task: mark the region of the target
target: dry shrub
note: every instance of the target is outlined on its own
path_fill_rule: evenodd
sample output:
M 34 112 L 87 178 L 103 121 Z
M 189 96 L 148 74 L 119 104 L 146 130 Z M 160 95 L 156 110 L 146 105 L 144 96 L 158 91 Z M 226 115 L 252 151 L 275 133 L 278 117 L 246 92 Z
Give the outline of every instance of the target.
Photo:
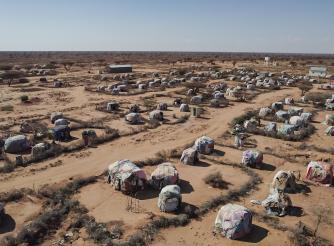
M 14 109 L 13 105 L 8 104 L 6 105 L 1 106 L 1 109 L 0 107 L 1 111 L 13 111 Z
M 326 100 L 327 99 L 331 97 L 331 93 L 323 92 L 310 92 L 305 95 L 305 99 L 308 101 L 315 102 L 313 103 L 317 102 L 321 104 L 319 105 L 324 105 Z
M 232 123 L 231 123 L 233 127 L 237 124 L 242 124 L 247 120 L 252 119 L 250 118 L 254 117 L 258 115 L 258 112 L 256 111 L 249 111 L 240 116 L 236 117 L 232 120 Z
M 31 195 L 34 194 L 34 191 L 28 188 L 24 188 L 20 189 L 15 189 L 7 192 L 1 193 L 0 194 L 0 201 L 3 202 L 7 203 L 10 202 L 16 202 L 20 200 L 27 195 Z
M 220 172 L 216 172 L 208 175 L 203 179 L 205 183 L 210 185 L 211 186 L 215 188 L 223 189 L 227 189 L 229 184 L 228 182 L 224 181 Z

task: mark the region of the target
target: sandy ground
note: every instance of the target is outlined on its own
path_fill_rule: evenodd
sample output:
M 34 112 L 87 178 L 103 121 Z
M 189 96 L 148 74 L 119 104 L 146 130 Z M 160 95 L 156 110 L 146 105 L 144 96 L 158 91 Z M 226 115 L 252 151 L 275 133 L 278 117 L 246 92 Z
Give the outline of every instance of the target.
M 144 126 L 130 126 L 118 115 L 95 110 L 96 104 L 116 100 L 121 104 L 121 112 L 125 112 L 130 104 L 137 103 L 143 108 L 144 100 L 151 97 L 155 103 L 164 102 L 171 104 L 176 97 L 182 97 L 177 93 L 181 88 L 171 88 L 158 92 L 153 91 L 131 96 L 118 96 L 85 91 L 83 77 L 88 75 L 79 69 L 74 69 L 70 74 L 60 73 L 62 78 L 78 77 L 78 81 L 68 88 L 53 88 L 37 86 L 38 76 L 28 85 L 8 87 L 1 84 L 1 106 L 10 103 L 14 106 L 14 111 L 5 112 L 1 110 L 0 133 L 18 132 L 20 123 L 27 119 L 36 119 L 51 127 L 48 115 L 55 111 L 61 111 L 67 116 L 83 121 L 100 121 L 109 127 L 119 130 L 123 136 L 110 142 L 76 152 L 66 154 L 25 167 L 18 167 L 14 172 L 0 175 L 0 191 L 4 192 L 16 188 L 31 188 L 35 190 L 44 185 L 65 184 L 76 177 L 85 177 L 102 174 L 110 163 L 122 159 L 137 161 L 153 157 L 158 151 L 165 151 L 183 146 L 203 135 L 209 136 L 224 145 L 216 144 L 216 154 L 209 157 L 228 162 L 240 163 L 242 151 L 227 146 L 233 144 L 233 138 L 226 140 L 221 138 L 222 134 L 229 129 L 229 123 L 236 117 L 249 110 L 256 109 L 288 96 L 296 98 L 300 98 L 300 90 L 294 87 L 260 94 L 249 103 L 233 102 L 226 108 L 213 108 L 205 107 L 206 111 L 202 118 L 190 118 L 183 124 L 172 124 L 176 118 L 189 113 L 179 113 L 178 108 L 170 106 L 168 111 L 164 112 L 168 123 L 163 124 L 159 127 L 134 134 L 127 134 Z M 163 214 L 156 208 L 158 192 L 151 190 L 139 193 L 137 198 L 131 198 L 113 189 L 103 178 L 97 182 L 83 188 L 73 197 L 88 209 L 89 213 L 97 222 L 106 223 L 110 229 L 114 224 L 121 224 L 125 230 L 121 243 L 141 227 L 160 215 L 175 216 L 175 214 Z M 263 199 L 267 196 L 269 186 L 275 173 L 279 170 L 299 170 L 303 174 L 308 160 L 334 157 L 328 153 L 321 153 L 308 150 L 299 150 L 298 146 L 303 143 L 320 147 L 333 147 L 333 138 L 323 134 L 326 127 L 322 122 L 328 111 L 318 111 L 313 122 L 317 132 L 302 142 L 290 142 L 261 136 L 253 135 L 249 138 L 259 150 L 267 152 L 269 147 L 272 152 L 264 155 L 265 169 L 255 171 L 264 181 L 246 198 L 237 202 L 259 213 L 263 213 L 263 209 L 250 203 L 251 199 Z M 241 240 L 232 241 L 211 233 L 217 210 L 213 210 L 199 220 L 193 220 L 188 226 L 161 230 L 152 242 L 153 246 L 170 245 L 292 245 L 287 233 L 273 228 L 255 218 L 253 233 Z M 172 161 L 180 173 L 183 202 L 197 207 L 214 197 L 240 187 L 248 181 L 249 177 L 238 169 L 217 164 L 204 158 L 199 166 L 186 166 L 174 159 Z M 334 206 L 334 194 L 331 187 L 311 186 L 308 194 L 290 194 L 294 206 L 303 207 L 304 214 L 301 218 L 288 216 L 280 219 L 281 223 L 293 227 L 299 220 L 314 229 L 317 219 L 314 212 L 315 204 L 330 207 Z M 0 226 L 0 237 L 17 232 L 41 211 L 42 201 L 31 199 L 6 204 L 8 227 Z M 219 170 L 230 185 L 227 190 L 214 189 L 203 182 L 204 177 Z M 167 64 L 158 64 L 154 65 L 140 64 L 135 72 L 150 73 L 158 71 L 165 74 L 171 67 Z M 89 239 L 86 231 L 81 229 L 79 238 L 70 244 L 77 246 L 96 245 Z M 331 225 L 321 224 L 319 235 L 333 242 Z M 29 89 L 29 97 L 36 99 L 30 104 L 22 104 L 19 97 Z M 63 145 L 70 145 L 80 140 L 81 129 L 71 132 L 76 139 Z M 42 245 L 51 245 L 58 238 L 50 236 Z M 143 168 L 148 176 L 154 170 L 155 166 Z M 304 105 L 304 111 L 312 111 L 313 107 Z M 231 64 L 216 63 L 224 67 L 231 68 Z M 104 130 L 97 130 L 98 135 L 102 135 Z M 259 65 L 255 65 L 260 70 L 265 70 Z M 147 118 L 148 112 L 141 114 Z M 60 231 L 64 230 L 67 220 Z M 218 82 L 213 80 L 207 83 Z

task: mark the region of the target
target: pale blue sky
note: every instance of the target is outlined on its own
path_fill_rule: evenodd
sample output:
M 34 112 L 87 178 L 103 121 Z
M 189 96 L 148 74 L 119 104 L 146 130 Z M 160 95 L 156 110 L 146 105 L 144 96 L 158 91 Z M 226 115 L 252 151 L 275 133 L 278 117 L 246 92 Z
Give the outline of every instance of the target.
M 97 50 L 120 51 L 204 51 L 249 52 L 285 52 L 308 53 L 334 53 L 334 0 L 200 0 L 67 0 L 0 0 L 0 50 Z

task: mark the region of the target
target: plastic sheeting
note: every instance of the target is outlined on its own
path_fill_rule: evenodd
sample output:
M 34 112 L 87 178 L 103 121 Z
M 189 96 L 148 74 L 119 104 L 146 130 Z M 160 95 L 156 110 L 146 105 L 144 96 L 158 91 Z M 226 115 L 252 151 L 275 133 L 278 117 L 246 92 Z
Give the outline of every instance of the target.
M 243 152 L 242 159 L 242 164 L 244 164 L 246 166 L 253 167 L 253 168 L 261 165 L 263 160 L 263 156 L 262 152 L 255 150 L 247 150 Z
M 252 215 L 251 211 L 244 207 L 239 205 L 233 204 L 226 204 L 220 209 L 215 220 L 215 231 L 221 234 L 225 237 L 231 239 L 236 239 L 241 238 L 245 236 L 251 232 L 252 228 Z
M 144 184 L 147 180 L 145 172 L 130 161 L 128 160 L 121 160 L 109 165 L 108 170 L 108 182 L 113 184 L 117 190 L 128 191 L 133 191 L 144 187 Z
M 261 117 L 265 117 L 271 114 L 272 113 L 272 109 L 265 107 L 267 108 L 261 108 L 259 112 L 259 116 Z
M 141 119 L 140 114 L 138 113 L 130 113 L 126 115 L 125 118 L 126 121 L 131 124 L 136 124 L 140 123 Z
M 292 204 L 291 200 L 289 196 L 283 192 L 278 190 L 272 190 L 274 191 L 270 193 L 266 199 L 261 202 L 261 205 L 266 209 L 267 213 L 271 215 L 282 216 L 286 215 L 288 211 L 287 212 L 288 208 L 292 206 Z
M 184 104 L 184 103 L 180 105 L 180 112 L 189 112 L 190 110 L 190 109 L 188 104 Z
M 180 159 L 181 162 L 188 165 L 195 165 L 198 160 L 198 151 L 194 148 L 189 148 L 184 150 Z
M 269 122 L 265 127 L 265 132 L 268 134 L 276 134 L 277 132 L 277 123 L 275 122 Z
M 205 136 L 199 138 L 195 141 L 195 145 L 194 146 L 197 151 L 201 154 L 211 154 L 214 150 L 214 140 L 209 137 Z
M 158 205 L 159 209 L 163 212 L 172 212 L 178 209 L 181 204 L 182 199 L 181 195 L 181 191 L 179 186 L 177 185 L 166 185 L 161 191 L 159 195 L 158 201 Z
M 4 151 L 8 153 L 17 154 L 19 154 L 29 149 L 30 147 L 30 145 L 25 135 L 17 135 L 16 136 L 10 137 L 5 140 L 4 147 Z
M 57 126 L 62 125 L 66 125 L 66 126 L 70 124 L 71 123 L 67 120 L 62 118 L 63 119 L 57 119 L 54 124 Z
M 317 182 L 323 184 L 330 185 L 332 184 L 333 176 L 333 165 L 318 161 L 312 161 L 308 164 L 307 168 L 306 179 Z
M 167 185 L 173 185 L 178 183 L 179 177 L 178 171 L 172 163 L 167 162 L 165 163 L 159 164 L 156 169 L 152 172 L 151 176 L 150 183 L 153 187 L 157 189 L 161 189 Z
M 280 134 L 287 135 L 294 134 L 295 129 L 296 131 L 296 127 L 295 125 L 285 124 L 281 126 L 278 131 L 279 131 Z
M 271 191 L 277 190 L 285 192 L 295 192 L 296 190 L 296 178 L 293 172 L 281 170 L 277 172 L 274 177 L 271 186 Z
M 53 124 L 56 120 L 63 118 L 63 114 L 60 112 L 54 112 L 52 113 L 51 114 L 50 119 Z
M 153 110 L 155 111 L 151 111 L 149 114 L 149 119 L 151 120 L 155 120 L 162 121 L 163 119 L 163 112 L 159 110 Z
M 334 126 L 332 126 L 328 127 L 325 131 L 326 135 L 333 136 L 334 136 Z

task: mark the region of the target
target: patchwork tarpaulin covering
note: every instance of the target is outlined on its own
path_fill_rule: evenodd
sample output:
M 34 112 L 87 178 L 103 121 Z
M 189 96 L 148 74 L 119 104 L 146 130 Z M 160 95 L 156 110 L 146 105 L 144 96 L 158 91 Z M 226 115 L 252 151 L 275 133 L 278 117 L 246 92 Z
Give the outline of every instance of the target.
M 252 167 L 256 167 L 261 165 L 263 160 L 263 154 L 261 151 L 253 150 L 247 150 L 243 152 L 242 159 L 242 164 L 244 164 L 246 166 Z
M 147 88 L 147 85 L 145 84 L 138 84 L 138 88 L 139 90 L 143 90 Z
M 158 201 L 158 205 L 159 209 L 163 212 L 172 212 L 178 209 L 181 204 L 182 200 L 180 187 L 177 185 L 166 185 L 161 191 L 159 195 Z
M 246 120 L 243 125 L 246 130 L 248 131 L 252 131 L 256 130 L 256 129 L 258 125 L 258 121 L 254 119 L 249 119 L 251 120 Z
M 203 97 L 200 95 L 196 96 L 193 96 L 190 101 L 191 104 L 200 104 L 202 101 Z
M 119 108 L 119 103 L 115 102 L 111 102 L 107 103 L 107 109 L 106 107 L 107 111 L 112 111 L 120 109 Z
M 294 99 L 292 98 L 285 98 L 285 104 L 289 105 L 294 103 Z
M 49 145 L 45 143 L 39 143 L 35 145 L 32 148 L 32 153 L 31 151 L 32 156 L 37 157 L 41 155 L 49 149 Z
M 296 188 L 296 178 L 293 172 L 291 171 L 287 171 L 281 170 L 277 172 L 274 177 L 271 186 L 271 191 L 275 190 L 279 190 L 285 192 L 295 192 Z
M 55 126 L 52 130 L 52 135 L 54 140 L 59 141 L 65 141 L 70 139 L 71 137 L 70 132 L 70 128 L 68 126 L 64 125 L 58 125 L 60 126 Z
M 313 116 L 312 113 L 306 112 L 302 113 L 301 112 L 300 116 L 304 121 L 305 122 L 309 123 L 311 120 Z
M 329 110 L 334 110 L 334 103 L 330 103 L 326 104 L 326 109 Z
M 331 185 L 332 185 L 333 175 L 333 165 L 326 163 L 318 161 L 312 161 L 308 164 L 307 168 L 306 179 L 317 182 L 322 184 Z
M 225 237 L 231 239 L 236 239 L 241 238 L 245 236 L 252 231 L 252 215 L 251 211 L 244 207 L 239 205 L 233 204 L 226 204 L 220 209 L 215 220 L 215 232 L 222 234 Z
M 275 115 L 277 119 L 282 120 L 288 120 L 290 116 L 288 112 L 287 111 L 279 110 Z
M 326 135 L 333 136 L 334 136 L 334 126 L 332 126 L 328 127 L 325 131 Z
M 193 89 L 189 89 L 186 94 L 186 95 L 191 96 L 189 95 L 194 95 L 194 90 Z
M 244 129 L 243 125 L 239 124 L 236 124 L 233 129 L 232 132 L 232 134 L 243 133 L 245 132 L 245 127 Z
M 281 102 L 274 102 L 272 105 L 272 109 L 276 111 L 284 109 L 283 108 L 283 103 Z
M 214 99 L 210 100 L 210 105 L 213 107 L 219 107 L 220 105 L 220 100 L 218 99 Z
M 194 148 L 189 148 L 184 150 L 180 159 L 181 162 L 188 165 L 195 165 L 195 164 L 198 160 L 198 151 Z
M 62 125 L 69 125 L 70 123 L 68 120 L 64 119 L 57 119 L 54 124 L 57 126 Z
M 266 199 L 261 202 L 261 204 L 266 210 L 268 214 L 273 215 L 279 216 L 283 216 L 287 214 L 287 209 L 293 205 L 289 196 L 283 192 L 278 190 L 273 190 L 268 196 Z
M 288 124 L 284 124 L 280 127 L 279 127 L 278 131 L 280 134 L 287 135 L 294 134 L 295 129 L 296 131 L 296 126 L 294 125 Z
M 113 184 L 116 190 L 119 190 L 127 192 L 135 191 L 144 188 L 144 185 L 147 179 L 146 176 L 145 172 L 130 161 L 128 160 L 121 160 L 109 165 L 108 170 L 108 182 Z
M 209 137 L 206 136 L 202 136 L 195 141 L 195 145 L 194 146 L 197 151 L 201 154 L 211 154 L 214 150 L 214 140 Z
M 157 189 L 161 189 L 167 185 L 173 185 L 177 183 L 179 179 L 179 175 L 177 170 L 173 164 L 168 162 L 160 164 L 159 164 L 157 168 L 155 169 L 151 175 L 150 183 L 153 187 Z
M 180 98 L 176 98 L 173 103 L 174 106 L 181 106 L 182 103 L 182 99 Z
M 277 131 L 277 123 L 275 122 L 269 122 L 265 127 L 265 132 L 268 134 L 275 134 Z
M 28 122 L 24 121 L 26 122 L 23 122 L 20 126 L 20 132 L 23 133 L 30 133 L 34 131 L 32 130 L 34 130 L 32 125 Z
M 50 119 L 53 124 L 56 120 L 63 118 L 63 114 L 60 112 L 54 112 L 52 113 L 51 114 Z
M 140 111 L 140 106 L 137 104 L 132 104 L 131 106 L 130 104 L 129 111 L 131 113 L 139 113 Z
M 259 116 L 261 117 L 265 117 L 271 114 L 272 113 L 272 109 L 271 109 L 267 107 L 263 108 L 261 108 L 259 112 Z
M 4 151 L 8 153 L 17 154 L 21 153 L 29 149 L 30 147 L 30 145 L 28 139 L 23 135 L 15 135 L 17 136 L 10 137 L 5 140 L 4 147 Z
M 180 112 L 189 112 L 190 110 L 190 109 L 188 104 L 184 104 L 184 103 L 180 105 Z
M 213 98 L 216 99 L 220 99 L 225 98 L 224 93 L 223 93 L 219 91 L 215 91 L 213 94 Z
M 157 106 L 157 110 L 161 110 L 166 111 L 168 107 L 167 104 L 168 103 L 159 103 Z
M 297 107 L 290 107 L 288 110 L 288 114 L 291 116 L 301 115 L 303 112 L 303 108 Z
M 327 114 L 325 118 L 325 124 L 329 125 L 330 126 L 334 125 L 334 115 Z
M 149 119 L 152 120 L 157 120 L 162 121 L 163 119 L 163 112 L 159 110 L 153 110 L 155 111 L 151 111 L 149 114 Z
M 130 113 L 126 115 L 125 118 L 126 121 L 131 124 L 137 124 L 141 122 L 141 117 L 139 113 Z
M 297 127 L 300 127 L 306 125 L 306 123 L 302 117 L 298 116 L 292 116 L 291 118 L 290 116 L 289 123 L 289 124 L 294 125 Z

